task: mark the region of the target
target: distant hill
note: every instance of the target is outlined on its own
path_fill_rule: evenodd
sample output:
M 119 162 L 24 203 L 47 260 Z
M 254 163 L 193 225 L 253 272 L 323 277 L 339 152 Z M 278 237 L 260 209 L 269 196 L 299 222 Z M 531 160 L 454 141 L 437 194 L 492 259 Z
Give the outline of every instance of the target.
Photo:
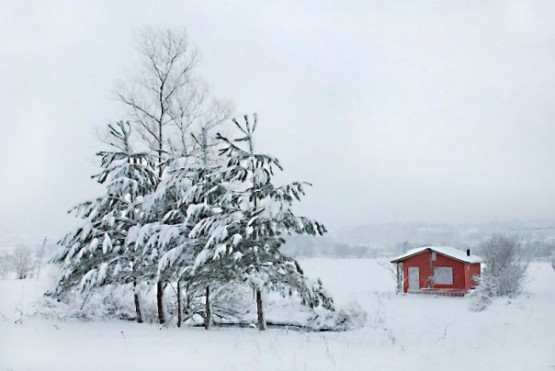
M 504 234 L 511 235 L 528 240 L 533 239 L 544 240 L 555 239 L 555 220 L 534 220 L 530 221 L 512 220 L 514 221 L 494 222 L 479 224 L 433 224 L 420 222 L 408 223 L 390 223 L 343 228 L 331 234 L 333 239 L 351 244 L 372 244 L 390 246 L 407 241 L 422 244 L 434 244 L 455 245 L 459 244 L 470 245 L 480 242 L 495 234 Z
M 393 223 L 375 224 L 344 228 L 331 232 L 324 237 L 314 238 L 301 236 L 288 239 L 284 250 L 289 254 L 301 256 L 371 257 L 378 256 L 389 256 L 403 252 L 413 247 L 428 245 L 447 245 L 461 248 L 474 247 L 495 234 L 500 234 L 517 237 L 532 256 L 543 256 L 555 250 L 555 220 L 532 220 L 528 221 L 512 220 L 513 221 L 494 222 L 479 224 L 439 224 L 419 222 L 405 223 Z

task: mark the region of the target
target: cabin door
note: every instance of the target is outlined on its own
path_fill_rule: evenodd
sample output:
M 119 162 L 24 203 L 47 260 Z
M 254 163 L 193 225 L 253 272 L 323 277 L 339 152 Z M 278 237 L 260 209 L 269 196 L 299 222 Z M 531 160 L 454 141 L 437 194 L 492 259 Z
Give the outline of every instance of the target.
M 409 267 L 408 270 L 408 290 L 411 291 L 419 291 L 420 289 L 419 271 L 419 267 Z

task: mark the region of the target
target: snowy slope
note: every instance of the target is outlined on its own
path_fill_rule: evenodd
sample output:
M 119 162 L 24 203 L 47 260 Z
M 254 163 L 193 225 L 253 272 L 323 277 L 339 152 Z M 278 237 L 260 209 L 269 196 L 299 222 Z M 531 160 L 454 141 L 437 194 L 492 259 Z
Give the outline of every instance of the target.
M 469 311 L 469 299 L 393 294 L 393 275 L 381 265 L 386 262 L 373 260 L 349 260 L 311 259 L 301 263 L 310 276 L 320 276 L 340 304 L 356 299 L 369 313 L 369 322 L 363 329 L 344 333 L 305 333 L 282 330 L 271 330 L 261 333 L 253 329 L 223 329 L 161 328 L 156 325 L 141 325 L 131 322 L 86 322 L 46 320 L 19 315 L 21 309 L 25 314 L 33 311 L 32 303 L 45 287 L 45 281 L 0 281 L 0 370 L 150 370 L 154 369 L 173 370 L 193 369 L 214 370 L 474 370 L 552 370 L 555 365 L 555 286 L 555 273 L 549 264 L 535 263 L 530 266 L 527 294 L 516 300 L 499 299 L 483 313 Z M 22 319 L 23 323 L 13 323 Z

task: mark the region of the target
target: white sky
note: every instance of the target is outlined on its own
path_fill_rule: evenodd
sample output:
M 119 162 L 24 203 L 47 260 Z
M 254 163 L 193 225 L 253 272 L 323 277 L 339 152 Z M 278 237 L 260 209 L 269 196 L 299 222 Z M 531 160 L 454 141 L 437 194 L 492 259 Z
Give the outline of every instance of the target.
M 140 26 L 185 26 L 201 54 L 200 71 L 216 93 L 235 102 L 237 114 L 259 112 L 259 148 L 278 156 L 287 169 L 285 179 L 304 179 L 315 184 L 300 210 L 325 222 L 331 229 L 346 225 L 392 221 L 477 222 L 517 218 L 531 219 L 552 217 L 555 198 L 554 152 L 555 134 L 555 3 L 551 0 L 505 0 L 261 1 L 25 1 L 3 0 L 0 15 L 0 234 L 58 237 L 74 224 L 64 211 L 101 191 L 89 177 L 96 169 L 94 154 L 99 145 L 94 132 L 108 122 L 123 118 L 121 108 L 111 96 L 115 81 L 137 65 L 132 35 Z

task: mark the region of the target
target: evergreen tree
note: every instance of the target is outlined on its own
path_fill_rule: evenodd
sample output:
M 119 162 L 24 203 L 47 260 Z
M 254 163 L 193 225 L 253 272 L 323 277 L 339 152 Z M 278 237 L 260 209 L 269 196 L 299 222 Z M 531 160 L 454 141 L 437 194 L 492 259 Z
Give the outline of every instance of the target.
M 213 170 L 217 168 L 219 159 L 211 154 L 214 145 L 209 133 L 211 126 L 203 126 L 196 135 L 191 135 L 195 144 L 190 154 L 183 153 L 172 158 L 168 163 L 160 183 L 154 193 L 148 196 L 145 202 L 145 209 L 149 222 L 143 226 L 140 234 L 135 243 L 144 251 L 150 251 L 151 260 L 150 264 L 152 268 L 156 268 L 155 276 L 158 282 L 175 282 L 177 286 L 178 327 L 181 322 L 181 301 L 182 283 L 187 290 L 198 290 L 200 279 L 203 283 L 203 293 L 205 288 L 209 289 L 209 283 L 206 275 L 202 275 L 202 279 L 192 268 L 196 256 L 202 248 L 203 236 L 190 237 L 190 232 L 199 219 L 211 214 L 211 204 L 222 191 L 221 182 L 219 178 L 212 176 L 219 173 Z
M 226 192 L 219 196 L 212 207 L 213 213 L 202 218 L 191 231 L 190 236 L 195 239 L 204 236 L 206 242 L 195 260 L 194 270 L 202 270 L 226 272 L 228 279 L 243 281 L 251 286 L 255 292 L 259 329 L 264 330 L 266 325 L 264 316 L 263 297 L 263 290 L 296 291 L 302 298 L 304 303 L 312 306 L 324 304 L 329 308 L 333 308 L 333 303 L 320 287 L 308 281 L 295 260 L 282 254 L 280 248 L 284 242 L 284 235 L 291 234 L 321 235 L 327 231 L 321 223 L 305 217 L 297 216 L 293 213 L 292 206 L 294 201 L 300 201 L 309 183 L 295 182 L 282 186 L 273 185 L 272 179 L 275 170 L 282 170 L 282 166 L 275 157 L 255 152 L 253 136 L 256 129 L 257 119 L 255 114 L 253 123 L 244 115 L 244 124 L 232 120 L 241 134 L 240 138 L 230 139 L 222 135 L 217 135 L 223 146 L 220 153 L 226 160 L 226 166 L 216 172 Z M 218 270 L 210 269 L 211 264 L 218 264 Z
M 210 292 L 214 287 L 227 282 L 230 278 L 223 267 L 216 266 L 216 262 L 209 266 L 194 267 L 195 258 L 204 248 L 207 242 L 207 237 L 203 234 L 191 233 L 198 222 L 213 215 L 217 215 L 221 210 L 219 203 L 221 197 L 227 191 L 223 185 L 221 158 L 213 151 L 217 145 L 210 133 L 211 126 L 204 126 L 198 133 L 191 135 L 196 149 L 193 156 L 189 158 L 188 165 L 177 171 L 172 172 L 172 178 L 175 183 L 185 183 L 185 186 L 181 186 L 177 205 L 185 206 L 185 213 L 180 213 L 182 220 L 183 241 L 187 241 L 186 248 L 179 247 L 168 252 L 167 256 L 173 265 L 173 271 L 178 272 L 177 277 L 178 284 L 184 283 L 190 295 L 201 292 L 205 299 L 205 327 L 209 328 L 212 322 L 211 315 Z
M 143 216 L 142 205 L 145 196 L 153 192 L 157 183 L 157 178 L 153 160 L 148 153 L 134 151 L 131 146 L 132 131 L 129 123 L 119 122 L 113 125 L 108 125 L 108 140 L 111 150 L 97 153 L 101 160 L 102 171 L 92 177 L 106 187 L 105 195 L 78 205 L 71 211 L 83 220 L 82 225 L 64 237 L 59 243 L 63 250 L 56 256 L 55 261 L 63 262 L 63 273 L 56 289 L 56 294 L 61 295 L 77 285 L 81 291 L 86 291 L 98 286 L 114 283 L 133 283 L 135 303 L 138 321 L 142 322 L 137 286 L 140 280 L 148 276 L 148 264 L 140 253 L 128 241 L 140 229 Z

